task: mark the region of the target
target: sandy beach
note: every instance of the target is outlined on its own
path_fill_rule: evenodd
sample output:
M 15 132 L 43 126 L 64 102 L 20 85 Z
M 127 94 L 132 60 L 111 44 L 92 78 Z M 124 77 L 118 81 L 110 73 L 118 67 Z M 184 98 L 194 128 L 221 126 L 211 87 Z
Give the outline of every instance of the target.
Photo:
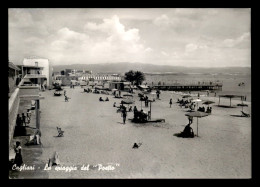
M 200 98 L 210 100 L 217 102 L 212 105 L 212 114 L 198 120 L 199 124 L 199 137 L 191 138 L 180 138 L 173 135 L 183 130 L 188 121 L 185 115 L 188 109 L 180 107 L 176 101 L 182 96 L 169 92 L 162 92 L 159 99 L 152 103 L 152 119 L 161 118 L 165 119 L 165 123 L 134 124 L 129 119 L 124 126 L 120 112 L 116 114 L 116 108 L 112 106 L 115 101 L 119 105 L 120 99 L 116 99 L 111 95 L 96 94 L 83 92 L 83 88 L 77 87 L 73 89 L 66 87 L 67 95 L 71 98 L 68 103 L 64 101 L 64 96 L 58 97 L 53 97 L 53 89 L 40 93 L 45 99 L 41 101 L 41 120 L 42 142 L 42 153 L 39 157 L 39 162 L 46 163 L 55 150 L 58 152 L 62 166 L 76 166 L 78 170 L 69 172 L 61 171 L 56 171 L 54 166 L 47 172 L 49 178 L 251 178 L 251 118 L 237 117 L 230 115 L 240 115 L 241 107 L 233 108 L 227 108 L 217 107 L 218 98 L 208 97 Z M 94 166 L 98 165 L 114 167 L 114 170 L 100 170 Z M 57 126 L 61 127 L 65 132 L 63 137 L 57 137 Z M 135 104 L 140 111 L 141 104 L 135 92 Z M 250 107 L 244 107 L 244 111 L 251 114 L 251 103 L 247 102 Z M 110 101 L 106 102 L 98 102 L 100 96 L 104 98 L 108 97 Z M 86 167 L 89 163 L 90 169 L 85 171 L 80 170 L 83 163 Z M 134 142 L 143 144 L 137 149 L 132 149 Z M 191 126 L 197 135 L 195 118 Z M 229 105 L 229 100 L 221 99 L 221 104 L 225 104 Z M 173 104 L 171 108 L 169 106 L 169 99 L 173 98 Z M 242 101 L 232 100 L 232 106 Z M 126 118 L 132 118 L 134 113 L 130 112 Z M 147 111 L 150 109 L 144 107 L 143 102 L 143 109 Z

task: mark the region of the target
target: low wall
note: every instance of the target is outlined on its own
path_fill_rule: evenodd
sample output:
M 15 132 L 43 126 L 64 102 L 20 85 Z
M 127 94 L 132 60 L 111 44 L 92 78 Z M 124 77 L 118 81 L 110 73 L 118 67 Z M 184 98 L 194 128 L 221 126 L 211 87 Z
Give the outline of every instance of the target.
M 25 95 L 39 95 L 39 86 L 20 86 L 19 96 L 20 94 L 20 96 Z
M 12 94 L 9 99 L 9 114 L 8 118 L 9 124 L 9 147 L 12 139 L 16 123 L 16 119 L 18 112 L 20 102 L 19 93 L 19 88 L 16 88 L 14 92 Z

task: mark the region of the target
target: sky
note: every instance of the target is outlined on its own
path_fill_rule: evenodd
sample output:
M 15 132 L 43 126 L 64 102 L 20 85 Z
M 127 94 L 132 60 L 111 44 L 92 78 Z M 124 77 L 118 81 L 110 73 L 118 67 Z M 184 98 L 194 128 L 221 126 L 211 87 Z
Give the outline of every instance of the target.
M 48 58 L 53 65 L 86 64 L 111 63 L 122 62 L 135 62 L 151 64 L 180 66 L 191 67 L 233 67 L 231 66 L 251 67 L 251 9 L 245 8 L 236 8 L 232 9 L 228 8 L 201 8 L 137 8 L 133 9 L 123 8 L 119 9 L 107 8 L 81 8 L 83 9 L 69 8 L 62 9 L 54 8 L 10 8 L 8 11 L 8 41 L 9 60 L 15 64 L 21 64 L 24 58 L 35 56 L 43 58 Z

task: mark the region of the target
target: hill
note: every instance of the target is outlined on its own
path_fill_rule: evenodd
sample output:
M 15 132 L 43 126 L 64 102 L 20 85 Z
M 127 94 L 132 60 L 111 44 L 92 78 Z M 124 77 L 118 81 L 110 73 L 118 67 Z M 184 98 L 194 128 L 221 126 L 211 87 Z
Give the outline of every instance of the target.
M 53 71 L 55 72 L 59 72 L 64 69 L 91 70 L 94 72 L 107 73 L 121 73 L 123 74 L 129 70 L 140 71 L 144 72 L 148 74 L 152 74 L 159 73 L 168 74 L 185 73 L 183 74 L 190 73 L 200 73 L 204 74 L 211 73 L 225 74 L 228 73 L 232 74 L 237 73 L 250 74 L 252 68 L 248 67 L 229 67 L 209 68 L 187 67 L 180 66 L 160 65 L 137 63 L 122 62 L 120 63 L 114 63 L 92 64 L 79 64 L 65 65 L 61 65 L 53 66 Z

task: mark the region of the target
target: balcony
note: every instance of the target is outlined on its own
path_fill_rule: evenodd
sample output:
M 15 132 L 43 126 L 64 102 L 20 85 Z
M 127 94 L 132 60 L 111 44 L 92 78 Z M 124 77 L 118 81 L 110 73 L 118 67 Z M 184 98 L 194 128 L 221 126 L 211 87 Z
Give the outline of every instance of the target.
M 42 80 L 46 79 L 46 77 L 45 75 L 37 74 L 26 74 L 18 86 L 20 89 L 20 96 L 29 95 L 35 95 L 33 96 L 39 95 L 40 86 L 41 82 L 43 82 Z

